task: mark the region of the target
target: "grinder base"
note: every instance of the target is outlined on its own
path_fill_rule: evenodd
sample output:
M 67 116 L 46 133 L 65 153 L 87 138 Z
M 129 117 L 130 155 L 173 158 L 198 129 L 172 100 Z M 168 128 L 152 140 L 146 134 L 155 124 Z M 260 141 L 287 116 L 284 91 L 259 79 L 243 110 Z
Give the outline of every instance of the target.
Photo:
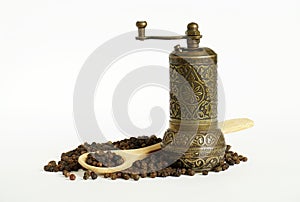
M 172 129 L 168 129 L 165 133 L 162 144 L 163 149 L 170 154 L 170 159 L 178 160 L 175 162 L 182 165 L 179 167 L 191 168 L 197 172 L 208 171 L 219 165 L 219 164 L 224 158 L 226 146 L 223 134 L 221 130 L 217 128 L 217 129 L 198 131 L 194 134 L 190 131 L 176 131 Z

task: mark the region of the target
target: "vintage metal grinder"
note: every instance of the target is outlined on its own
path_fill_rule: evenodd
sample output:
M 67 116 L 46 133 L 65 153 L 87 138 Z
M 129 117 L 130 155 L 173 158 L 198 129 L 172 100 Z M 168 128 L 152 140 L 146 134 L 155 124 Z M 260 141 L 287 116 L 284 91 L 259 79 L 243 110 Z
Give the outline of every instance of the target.
M 174 47 L 174 51 L 169 55 L 170 71 L 170 122 L 169 128 L 165 133 L 163 139 L 162 146 L 164 150 L 175 156 L 184 167 L 191 168 L 198 171 L 210 170 L 216 166 L 224 156 L 226 146 L 223 135 L 218 126 L 217 113 L 218 98 L 217 91 L 217 54 L 211 49 L 204 47 L 199 47 L 201 36 L 196 23 L 188 23 L 185 35 L 179 36 L 145 36 L 145 29 L 147 25 L 147 21 L 139 21 L 135 24 L 138 28 L 138 35 L 136 39 L 141 41 L 151 39 L 170 40 L 187 39 L 187 47 L 185 48 L 178 45 Z

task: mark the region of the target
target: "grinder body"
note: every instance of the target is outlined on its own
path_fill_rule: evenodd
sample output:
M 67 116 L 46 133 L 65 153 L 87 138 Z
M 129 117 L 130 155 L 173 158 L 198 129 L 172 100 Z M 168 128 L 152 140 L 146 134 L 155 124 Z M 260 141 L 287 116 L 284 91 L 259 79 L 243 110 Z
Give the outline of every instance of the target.
M 194 169 L 196 171 L 210 170 L 219 164 L 220 161 L 224 158 L 225 148 L 226 147 L 224 137 L 221 131 L 218 127 L 217 112 L 218 101 L 217 86 L 217 54 L 209 48 L 194 48 L 192 49 L 175 47 L 175 50 L 169 55 L 170 71 L 170 125 L 163 138 L 163 146 L 165 150 L 178 156 L 181 166 Z

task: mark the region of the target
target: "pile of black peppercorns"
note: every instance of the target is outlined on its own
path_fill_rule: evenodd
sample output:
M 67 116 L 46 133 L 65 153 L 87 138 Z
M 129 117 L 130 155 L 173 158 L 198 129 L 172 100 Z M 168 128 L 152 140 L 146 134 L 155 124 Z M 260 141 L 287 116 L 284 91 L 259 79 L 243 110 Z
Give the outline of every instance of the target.
M 94 180 L 98 178 L 97 174 L 82 167 L 78 162 L 79 155 L 89 152 L 94 152 L 93 155 L 89 154 L 86 163 L 94 166 L 103 167 L 113 167 L 122 164 L 124 161 L 122 157 L 108 150 L 123 149 L 135 149 L 149 146 L 161 142 L 162 140 L 154 135 L 150 136 L 142 136 L 137 138 L 133 137 L 119 141 L 103 143 L 97 143 L 93 142 L 92 144 L 85 143 L 79 146 L 75 149 L 61 154 L 61 160 L 56 163 L 55 161 L 51 161 L 46 165 L 44 166 L 44 170 L 50 172 L 63 172 L 63 175 L 71 180 L 75 180 L 76 178 L 75 174 L 70 172 L 81 169 L 85 170 L 83 178 L 86 180 L 90 178 Z M 173 176 L 178 177 L 181 175 L 187 175 L 191 176 L 195 175 L 195 170 L 184 168 L 181 163 L 182 162 L 177 161 L 171 164 L 168 162 L 169 156 L 162 151 L 154 153 L 144 159 L 134 162 L 132 166 L 129 168 L 120 172 L 112 173 L 103 175 L 104 178 L 109 178 L 113 180 L 120 178 L 127 180 L 131 179 L 136 180 L 147 177 L 151 178 Z M 209 172 L 218 172 L 227 170 L 231 166 L 238 164 L 242 161 L 246 162 L 248 158 L 229 150 L 231 148 L 228 144 L 223 161 L 211 171 L 202 171 L 202 175 L 208 175 Z
M 101 150 L 93 153 L 89 153 L 86 160 L 86 163 L 93 166 L 100 167 L 115 167 L 124 163 L 124 161 L 122 157 L 118 155 L 113 152 L 109 151 L 105 152 Z

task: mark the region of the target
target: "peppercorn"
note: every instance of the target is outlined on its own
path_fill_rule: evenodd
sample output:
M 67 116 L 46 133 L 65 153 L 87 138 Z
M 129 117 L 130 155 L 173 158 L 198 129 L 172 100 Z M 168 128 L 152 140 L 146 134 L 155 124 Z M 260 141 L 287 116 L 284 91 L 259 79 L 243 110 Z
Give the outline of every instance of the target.
M 214 168 L 215 173 L 216 172 L 218 172 L 222 171 L 222 167 L 220 166 L 218 166 Z
M 92 179 L 94 180 L 97 179 L 98 175 L 94 172 L 91 172 L 90 174 Z
M 86 180 L 90 177 L 90 173 L 91 172 L 88 171 L 84 172 L 84 174 L 83 179 Z
M 151 172 L 150 175 L 151 178 L 153 178 L 157 177 L 157 172 Z
M 64 169 L 63 174 L 65 177 L 70 177 L 70 173 L 66 170 L 65 171 Z
M 226 164 L 222 166 L 222 170 L 224 171 L 228 169 L 229 168 L 229 164 Z
M 231 159 L 227 161 L 229 165 L 234 165 L 235 163 L 235 161 L 234 161 Z
M 45 165 L 44 168 L 45 171 L 49 171 L 49 166 L 47 165 Z
M 139 180 L 140 176 L 137 174 L 133 174 L 132 177 L 135 181 Z
M 70 174 L 69 179 L 73 181 L 74 179 L 75 181 L 76 177 L 74 174 Z
M 191 169 L 188 169 L 187 172 L 187 174 L 191 176 L 195 175 L 195 171 Z
M 208 171 L 207 170 L 203 170 L 205 171 L 202 171 L 202 175 L 208 175 Z
M 48 165 L 54 166 L 58 164 L 55 163 L 57 162 L 53 160 L 49 162 Z
M 148 173 L 144 172 L 140 174 L 141 179 L 142 178 L 146 178 L 147 176 L 147 174 Z
M 117 177 L 117 178 L 121 178 L 122 176 L 122 172 L 118 172 L 116 173 Z
M 130 176 L 129 175 L 125 173 L 125 175 L 124 173 L 122 177 L 124 178 L 122 179 L 129 180 L 130 178 Z
M 112 173 L 111 175 L 111 179 L 114 180 L 118 179 L 117 178 L 117 174 L 116 173 Z
M 104 178 L 109 178 L 111 174 L 109 173 L 105 173 L 104 176 Z

